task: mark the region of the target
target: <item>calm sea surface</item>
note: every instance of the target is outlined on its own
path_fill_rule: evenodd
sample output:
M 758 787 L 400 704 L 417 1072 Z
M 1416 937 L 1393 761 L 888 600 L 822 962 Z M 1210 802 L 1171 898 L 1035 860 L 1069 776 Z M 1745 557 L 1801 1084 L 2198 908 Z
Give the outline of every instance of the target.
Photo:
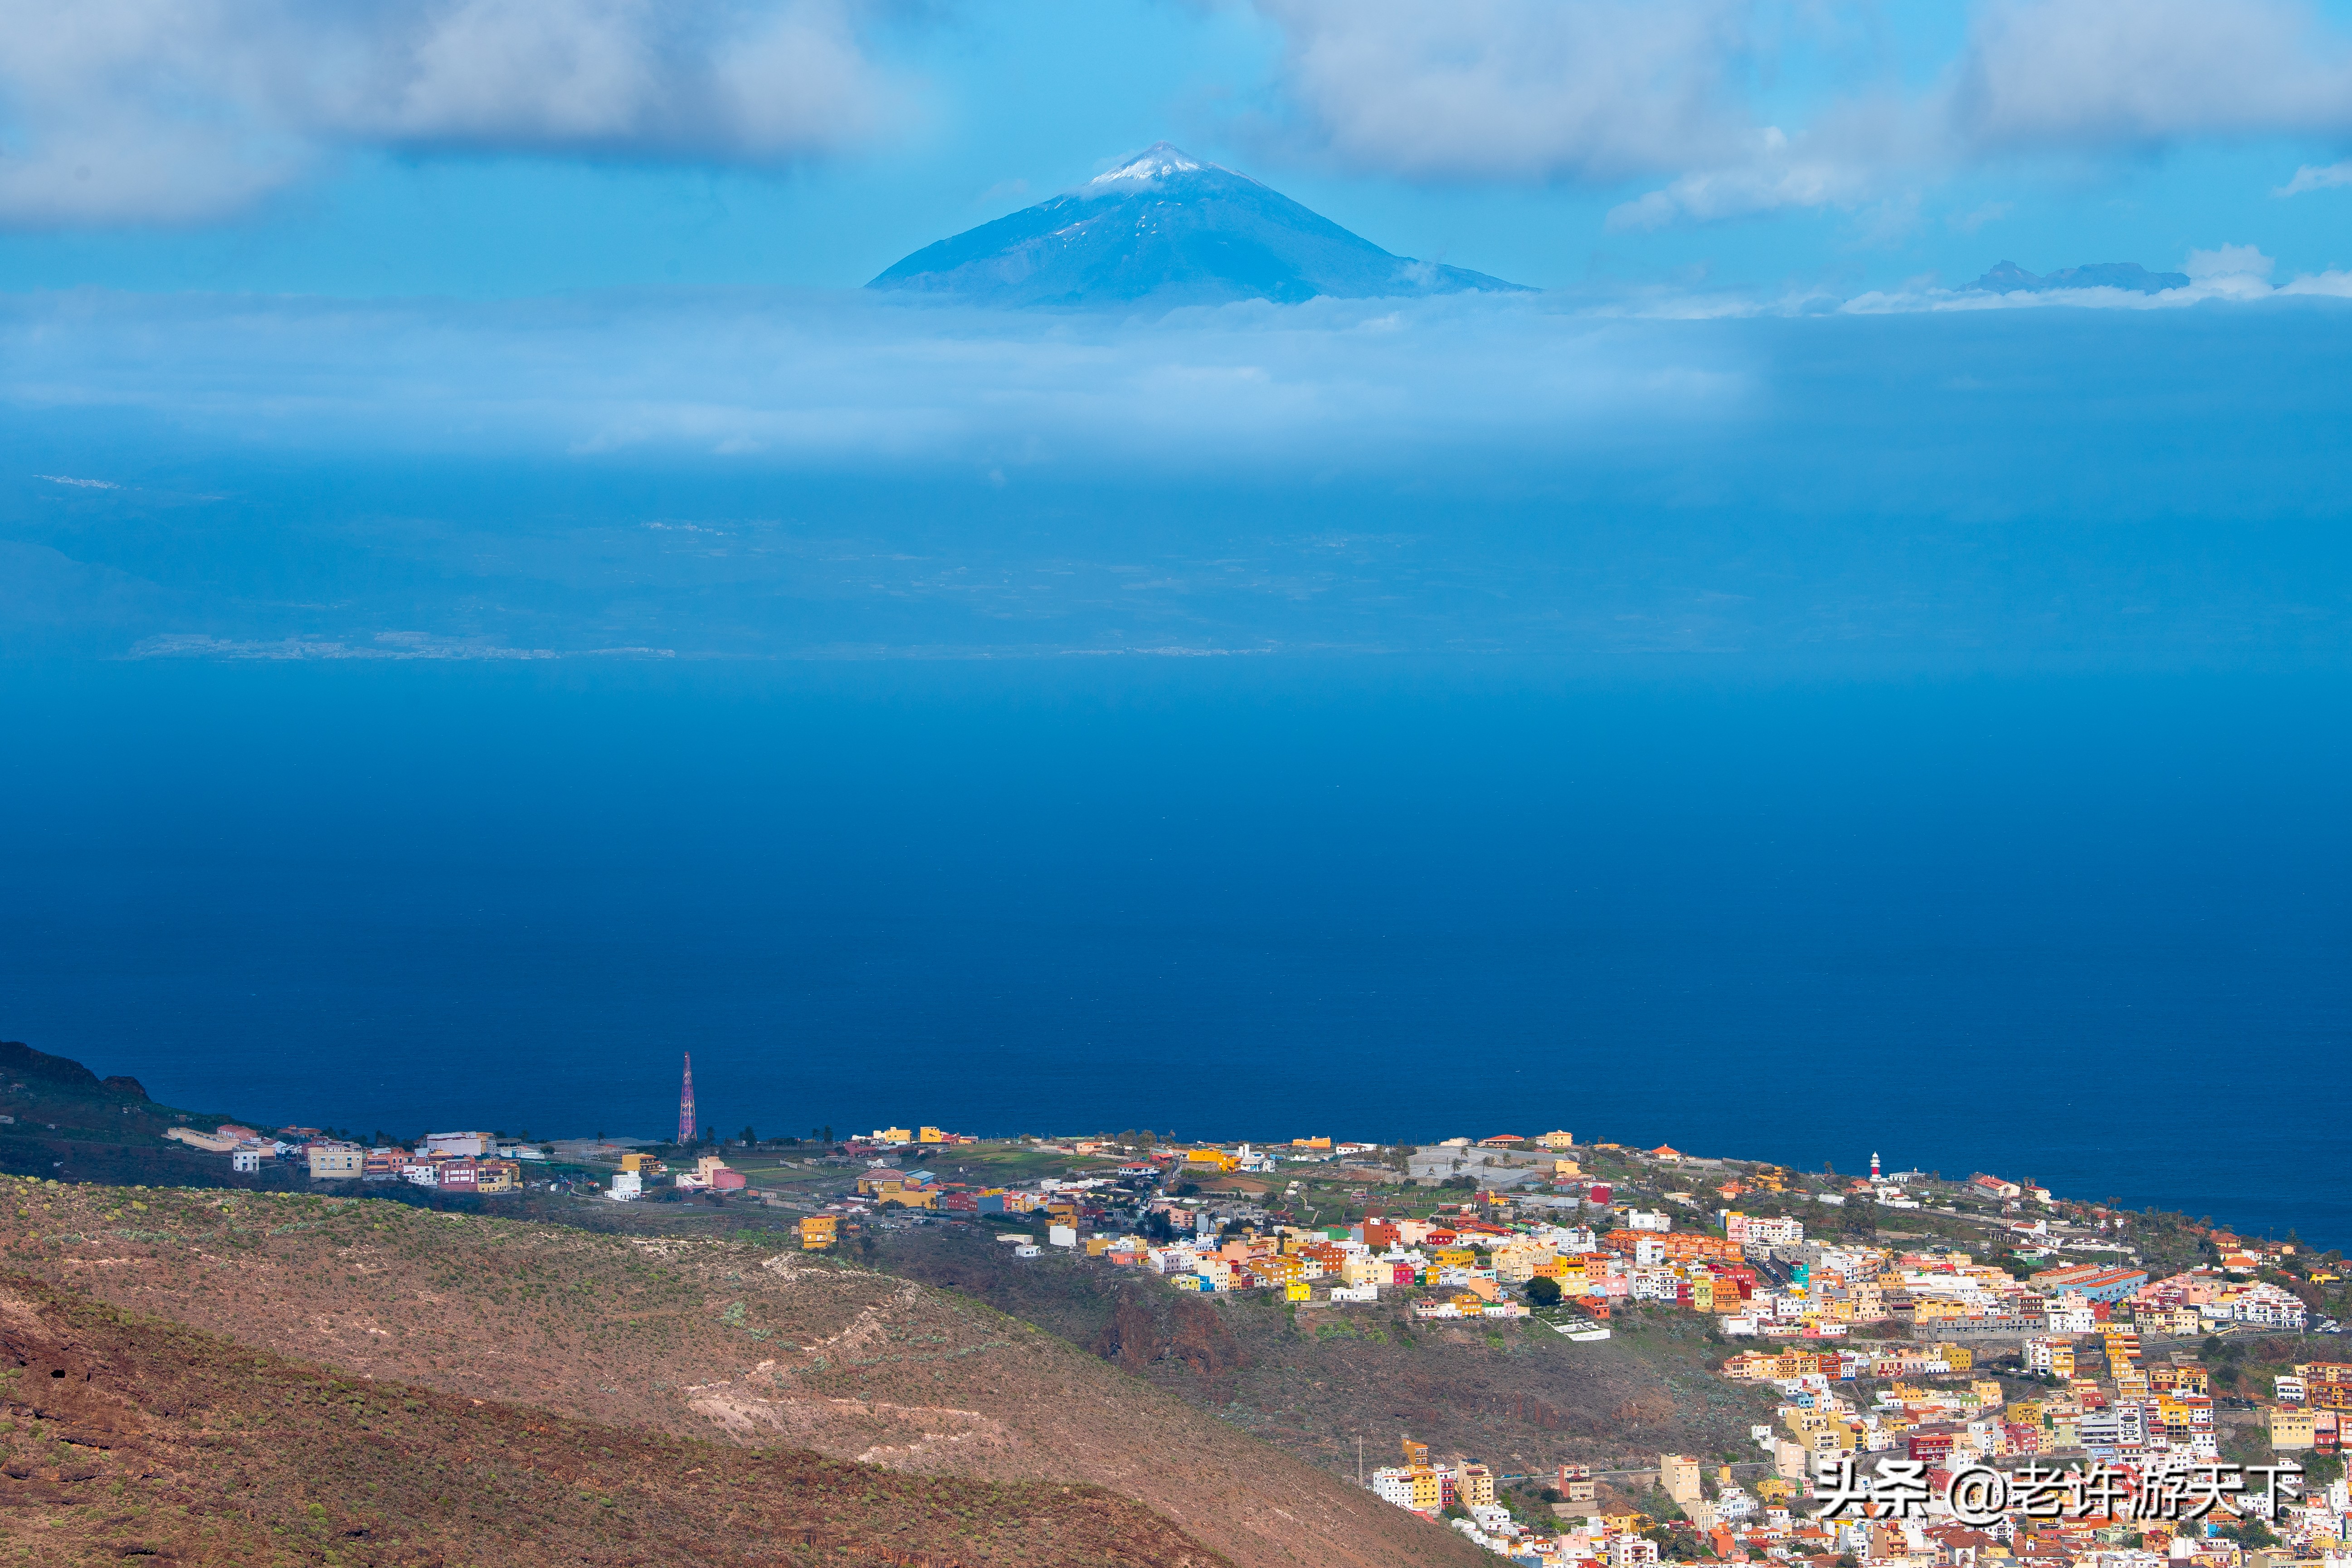
M 731 1133 L 930 1121 L 984 1133 L 1150 1127 L 1190 1136 L 1408 1138 L 1547 1130 L 1801 1163 L 1988 1170 L 2340 1245 L 2352 1243 L 2346 1041 L 2352 1033 L 2352 751 L 2342 678 L 2091 678 L 1866 684 L 1566 679 L 1520 667 L 1125 662 L 928 667 L 523 668 L 15 665 L 0 686 L 8 763 L 0 773 L 0 1035 L 138 1078 L 160 1099 L 255 1117 L 416 1133 L 429 1127 L 656 1134 L 673 1121 L 679 1053 L 692 1050 L 704 1118 Z

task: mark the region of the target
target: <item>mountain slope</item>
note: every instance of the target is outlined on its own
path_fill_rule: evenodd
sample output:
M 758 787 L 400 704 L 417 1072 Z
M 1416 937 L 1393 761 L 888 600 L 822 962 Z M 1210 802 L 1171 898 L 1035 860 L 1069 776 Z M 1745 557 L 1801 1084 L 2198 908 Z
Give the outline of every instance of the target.
M 1730 1349 L 1693 1314 L 1620 1315 L 1612 1341 L 1574 1344 L 1530 1320 L 1499 1333 L 1490 1326 L 1415 1323 L 1399 1302 L 1342 1307 L 1212 1300 L 1169 1290 L 1160 1280 L 1065 1257 L 1015 1262 L 988 1238 L 929 1228 L 891 1236 L 880 1257 L 892 1271 L 960 1290 L 1042 1327 L 1312 1463 L 1351 1473 L 1357 1435 L 1372 1443 L 1404 1428 L 1442 1453 L 1466 1452 L 1504 1471 L 1540 1474 L 1565 1461 L 1613 1468 L 1662 1450 L 1712 1454 L 1746 1452 L 1751 1425 L 1772 1420 L 1774 1391 L 1729 1383 L 1715 1372 Z
M 21 1042 L 0 1041 L 0 1113 L 12 1119 L 0 1124 L 0 1172 L 72 1180 L 255 1187 L 287 1184 L 297 1178 L 278 1169 L 264 1176 L 233 1176 L 222 1156 L 203 1153 L 163 1137 L 170 1128 L 191 1125 L 204 1131 L 233 1119 L 225 1113 L 185 1111 L 152 1101 L 136 1079 L 118 1076 L 102 1079 L 78 1061 L 39 1051 Z
M 719 1564 L 1052 1564 L 1076 1568 L 1220 1568 L 1223 1562 L 1140 1506 L 1090 1487 L 931 1480 L 780 1449 L 761 1452 L 584 1423 L 394 1384 L 348 1380 L 171 1322 L 128 1313 L 20 1276 L 0 1275 L 0 1394 L 9 1418 L 0 1437 L 0 1554 L 45 1563 L 143 1560 L 190 1564 L 315 1563 Z
M 1311 1562 L 1344 1568 L 1477 1563 L 1476 1548 L 1223 1424 L 1050 1335 L 958 1295 L 842 1263 L 735 1241 L 617 1237 L 561 1226 L 436 1214 L 381 1201 L 9 1182 L 0 1187 L 0 1247 L 17 1268 L 126 1305 L 366 1379 L 411 1382 L 457 1394 L 536 1405 L 564 1415 L 760 1447 L 778 1443 L 914 1473 L 990 1480 L 1092 1483 L 1135 1500 L 1244 1568 Z
M 972 302 L 1002 306 L 1087 306 L 1148 301 L 1159 305 L 1213 304 L 1256 299 L 1293 303 L 1318 296 L 1362 298 L 1482 290 L 1519 291 L 1521 287 L 1473 271 L 1393 255 L 1255 181 L 1198 160 L 1162 142 L 1081 188 L 919 249 L 880 274 L 868 288 L 949 293 Z

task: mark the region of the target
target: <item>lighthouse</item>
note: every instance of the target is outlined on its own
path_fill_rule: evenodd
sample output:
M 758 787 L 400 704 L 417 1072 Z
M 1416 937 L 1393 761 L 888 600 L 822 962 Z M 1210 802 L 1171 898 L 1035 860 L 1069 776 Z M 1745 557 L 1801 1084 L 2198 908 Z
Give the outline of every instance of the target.
M 1880 1155 L 1874 1151 L 1871 1156 L 1870 1166 L 1870 1176 L 1874 1181 L 1880 1178 L 1881 1174 Z
M 697 1116 L 691 1071 L 690 1052 L 684 1056 L 684 1068 L 678 1114 L 677 1142 L 682 1145 L 695 1142 Z

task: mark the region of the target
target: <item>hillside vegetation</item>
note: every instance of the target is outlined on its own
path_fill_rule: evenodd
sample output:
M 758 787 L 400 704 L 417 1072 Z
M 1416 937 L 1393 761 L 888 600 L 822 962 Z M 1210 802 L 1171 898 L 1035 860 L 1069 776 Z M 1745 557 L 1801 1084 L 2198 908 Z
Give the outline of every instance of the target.
M 0 1556 L 47 1563 L 149 1561 L 190 1564 L 737 1564 L 774 1568 L 858 1563 L 1091 1568 L 1221 1568 L 1224 1562 L 1141 1506 L 1095 1488 L 1036 1483 L 997 1484 L 919 1478 L 794 1451 L 761 1451 L 553 1417 L 541 1411 L 349 1377 L 108 1305 L 20 1275 L 0 1275 Z
M 232 1176 L 226 1160 L 163 1137 L 173 1127 L 192 1126 L 207 1131 L 230 1118 L 220 1113 L 189 1111 L 152 1101 L 135 1078 L 100 1077 L 76 1060 L 38 1051 L 21 1042 L 0 1041 L 0 1173 L 81 1181 L 257 1187 L 297 1185 L 300 1178 L 289 1170 L 273 1170 L 266 1175 Z
M 1053 1332 L 1305 1459 L 1353 1476 L 1359 1436 L 1370 1463 L 1391 1463 L 1400 1432 L 1505 1469 L 1534 1473 L 1565 1462 L 1651 1465 L 1662 1450 L 1747 1461 L 1757 1457 L 1747 1428 L 1772 1419 L 1772 1395 L 1724 1380 L 1714 1372 L 1731 1348 L 1707 1334 L 1706 1321 L 1688 1314 L 1622 1312 L 1607 1342 L 1570 1342 L 1540 1324 L 1416 1323 L 1396 1300 L 1372 1306 L 1291 1308 L 1265 1295 L 1219 1298 L 1178 1294 L 1160 1280 L 1063 1254 L 1021 1261 L 981 1233 L 929 1228 L 890 1235 L 878 1260 L 892 1270 L 967 1293 Z
M 1034 1327 L 948 1290 L 751 1241 L 604 1236 L 557 1226 L 430 1213 L 387 1202 L 187 1189 L 132 1189 L 16 1181 L 0 1184 L 0 1250 L 16 1269 L 361 1380 L 413 1383 L 447 1394 L 532 1405 L 569 1417 L 760 1447 L 786 1445 L 918 1475 L 1097 1485 L 1145 1504 L 1235 1563 L 1422 1564 L 1480 1561 L 1468 1543 L 1264 1444 Z

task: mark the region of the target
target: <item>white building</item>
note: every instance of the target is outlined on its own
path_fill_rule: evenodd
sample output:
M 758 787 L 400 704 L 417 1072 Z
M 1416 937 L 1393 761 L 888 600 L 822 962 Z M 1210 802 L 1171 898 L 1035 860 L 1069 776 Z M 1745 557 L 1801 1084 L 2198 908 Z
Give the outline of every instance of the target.
M 2097 1320 L 2093 1306 L 2080 1291 L 2062 1293 L 2058 1300 L 2045 1308 L 2047 1326 L 2052 1333 L 2077 1335 L 2096 1332 Z
M 2053 1373 L 2055 1369 L 2055 1353 L 2062 1346 L 2066 1351 L 2071 1363 L 2072 1345 L 2070 1342 L 2047 1337 L 2029 1336 L 2023 1340 L 2024 1363 L 2028 1372 Z
M 1629 1534 L 1612 1537 L 1610 1541 L 1607 1561 L 1610 1568 L 1656 1568 L 1659 1559 L 1658 1543 L 1641 1536 Z
M 643 1182 L 640 1173 L 625 1171 L 614 1173 L 607 1196 L 615 1201 L 634 1201 L 643 1196 Z
M 455 1131 L 440 1133 L 427 1133 L 419 1151 L 427 1154 L 440 1154 L 451 1157 L 478 1158 L 491 1153 L 495 1142 L 488 1133 L 475 1131 Z

